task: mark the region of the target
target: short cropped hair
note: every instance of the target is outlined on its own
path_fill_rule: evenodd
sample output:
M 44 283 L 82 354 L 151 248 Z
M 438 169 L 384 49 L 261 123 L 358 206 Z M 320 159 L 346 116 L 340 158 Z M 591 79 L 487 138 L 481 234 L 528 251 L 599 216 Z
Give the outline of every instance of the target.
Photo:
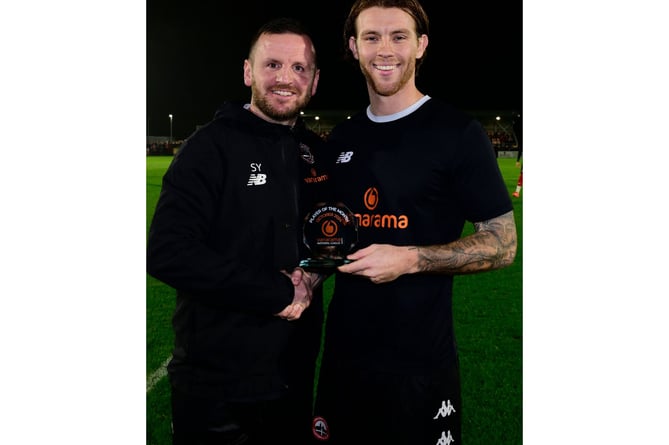
M 304 24 L 297 19 L 289 17 L 278 17 L 267 22 L 258 29 L 251 41 L 249 49 L 249 58 L 257 42 L 262 35 L 267 34 L 294 34 L 307 37 L 312 43 L 314 59 L 314 63 L 316 67 L 318 66 L 315 47 L 314 46 L 314 40 L 310 31 Z

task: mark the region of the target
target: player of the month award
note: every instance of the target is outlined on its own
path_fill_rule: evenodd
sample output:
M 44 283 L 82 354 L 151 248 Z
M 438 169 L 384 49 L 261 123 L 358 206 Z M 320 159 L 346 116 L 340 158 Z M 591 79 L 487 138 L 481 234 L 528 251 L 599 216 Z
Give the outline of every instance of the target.
M 299 265 L 306 270 L 317 271 L 333 271 L 336 267 L 352 262 L 345 257 L 358 241 L 358 227 L 355 215 L 343 203 L 320 203 L 305 217 L 303 229 L 303 241 L 310 250 L 312 257 L 301 261 Z

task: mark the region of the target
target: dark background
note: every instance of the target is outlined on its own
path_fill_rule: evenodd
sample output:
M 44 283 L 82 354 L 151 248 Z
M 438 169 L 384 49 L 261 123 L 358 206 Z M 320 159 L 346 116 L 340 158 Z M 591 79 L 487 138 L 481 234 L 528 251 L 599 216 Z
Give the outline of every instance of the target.
M 343 24 L 353 0 L 307 1 L 281 1 L 243 0 L 235 3 L 209 0 L 147 0 L 147 135 L 164 136 L 169 134 L 169 114 L 173 115 L 173 138 L 177 140 L 188 136 L 199 125 L 210 120 L 216 108 L 225 100 L 249 100 L 251 90 L 243 85 L 242 68 L 251 37 L 263 22 L 278 15 L 294 16 L 304 21 L 314 34 L 321 72 L 318 91 L 310 103 L 309 110 L 339 109 L 344 110 L 358 110 L 368 104 L 365 82 L 357 66 L 344 59 Z M 445 100 L 464 110 L 511 110 L 520 112 L 522 101 L 522 0 L 506 2 L 445 2 L 441 0 L 422 0 L 423 5 L 430 18 L 430 30 L 428 52 L 417 79 L 418 87 L 422 92 Z

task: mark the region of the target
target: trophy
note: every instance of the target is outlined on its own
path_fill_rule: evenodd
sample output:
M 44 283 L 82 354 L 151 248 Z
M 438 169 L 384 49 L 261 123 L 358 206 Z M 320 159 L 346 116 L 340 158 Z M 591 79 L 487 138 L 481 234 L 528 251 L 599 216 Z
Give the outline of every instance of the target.
M 311 212 L 305 217 L 303 229 L 303 241 L 312 254 L 312 258 L 301 260 L 299 266 L 306 270 L 315 271 L 330 272 L 338 266 L 352 262 L 345 258 L 358 240 L 358 227 L 355 215 L 342 203 L 326 203 L 318 203 Z

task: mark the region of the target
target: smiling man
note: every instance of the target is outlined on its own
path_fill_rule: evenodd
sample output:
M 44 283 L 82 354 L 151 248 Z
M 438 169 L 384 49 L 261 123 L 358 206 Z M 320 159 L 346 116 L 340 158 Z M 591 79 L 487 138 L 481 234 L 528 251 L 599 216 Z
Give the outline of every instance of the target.
M 453 276 L 504 268 L 513 262 L 516 252 L 516 231 L 511 200 L 486 133 L 479 123 L 446 103 L 423 93 L 416 86 L 416 75 L 428 49 L 428 17 L 417 0 L 359 0 L 354 3 L 344 25 L 345 45 L 365 76 L 370 106 L 333 129 L 327 146 L 333 198 L 346 204 L 359 220 L 357 251 L 347 255 L 352 262 L 337 268 L 333 298 L 329 307 L 313 431 L 315 439 L 333 444 L 373 443 L 397 445 L 461 444 L 461 403 L 458 359 L 453 324 Z M 475 234 L 460 237 L 466 221 L 473 223 Z
M 249 57 L 244 63 L 244 84 L 251 88 L 252 95 L 249 110 L 260 117 L 268 121 L 290 126 L 294 125 L 300 110 L 305 108 L 316 91 L 320 73 L 316 65 L 315 50 L 309 37 L 305 35 L 291 34 L 275 34 L 263 33 L 253 42 Z
M 374 110 L 377 114 L 392 114 L 392 110 L 383 111 L 384 102 L 397 108 L 414 103 L 423 96 L 415 87 L 415 80 L 417 61 L 422 60 L 428 45 L 428 34 L 416 35 L 415 25 L 411 16 L 400 9 L 373 7 L 360 12 L 357 21 L 359 28 L 357 35 L 349 37 L 348 46 L 354 58 L 358 60 L 360 68 L 367 82 L 368 91 Z
M 173 438 L 174 445 L 303 443 L 309 438 L 315 362 L 319 350 L 322 316 L 320 278 L 296 267 L 307 254 L 301 235 L 301 219 L 313 206 L 317 190 L 328 181 L 310 181 L 314 177 L 326 179 L 317 154 L 321 139 L 306 128 L 299 115 L 316 91 L 319 75 L 313 41 L 299 22 L 289 19 L 276 19 L 261 27 L 252 41 L 249 56 L 243 65 L 243 80 L 251 89 L 250 104 L 227 102 L 217 111 L 213 120 L 190 136 L 177 153 L 163 178 L 162 188 L 148 236 L 147 268 L 150 274 L 176 289 L 176 308 L 173 319 L 175 342 L 168 370 L 171 387 Z

